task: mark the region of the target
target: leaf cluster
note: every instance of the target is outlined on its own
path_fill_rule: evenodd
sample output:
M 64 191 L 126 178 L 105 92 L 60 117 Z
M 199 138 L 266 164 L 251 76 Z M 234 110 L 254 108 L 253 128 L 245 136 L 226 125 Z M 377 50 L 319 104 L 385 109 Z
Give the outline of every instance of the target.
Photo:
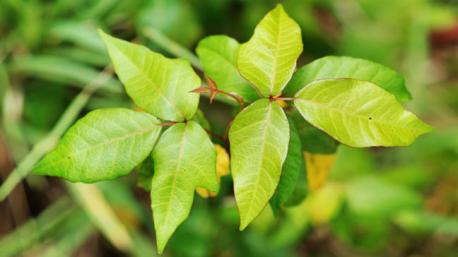
M 201 188 L 217 194 L 219 187 L 219 177 L 217 173 L 217 154 L 205 118 L 198 109 L 200 93 L 210 93 L 212 98 L 222 97 L 241 105 L 228 130 L 228 137 L 230 148 L 230 164 L 235 197 L 240 217 L 240 229 L 247 227 L 268 204 L 277 212 L 284 206 L 298 202 L 293 199 L 303 194 L 306 184 L 304 151 L 323 153 L 335 151 L 336 141 L 354 147 L 391 146 L 403 146 L 411 144 L 417 137 L 429 131 L 430 127 L 404 108 L 401 103 L 411 98 L 403 78 L 395 71 L 379 64 L 357 58 L 329 56 L 319 59 L 296 70 L 296 64 L 303 48 L 300 26 L 278 5 L 261 20 L 250 39 L 242 44 L 227 36 L 210 36 L 200 41 L 196 50 L 208 82 L 206 87 L 188 61 L 167 58 L 142 46 L 115 38 L 100 31 L 117 75 L 129 96 L 140 110 L 135 111 L 122 108 L 101 109 L 89 113 L 70 128 L 56 148 L 46 156 L 34 169 L 35 174 L 58 176 L 74 182 L 93 182 L 125 176 L 145 160 L 153 163 L 151 184 L 151 203 L 159 253 L 163 251 L 167 242 L 177 228 L 188 216 L 191 210 L 195 189 Z M 311 140 L 321 142 L 322 149 L 310 149 Z

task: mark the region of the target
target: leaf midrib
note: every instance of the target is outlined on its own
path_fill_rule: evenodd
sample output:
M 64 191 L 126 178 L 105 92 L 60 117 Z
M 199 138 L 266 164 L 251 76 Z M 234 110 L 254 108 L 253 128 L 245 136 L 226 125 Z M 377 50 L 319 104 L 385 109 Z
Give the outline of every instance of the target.
M 76 156 L 86 152 L 100 148 L 104 146 L 109 145 L 116 142 L 123 141 L 123 140 L 131 137 L 135 137 L 142 134 L 146 134 L 151 131 L 155 129 L 157 129 L 157 125 L 155 125 L 151 127 L 150 128 L 123 135 L 124 136 L 115 137 L 101 143 L 96 144 L 84 149 L 79 151 L 75 151 L 65 155 L 65 157 L 63 158 L 58 159 L 49 163 L 50 164 L 54 164 L 65 161 L 69 157 Z
M 250 202 L 248 206 L 247 215 L 247 217 L 249 213 L 251 213 L 254 197 L 255 196 L 259 186 L 259 180 L 262 169 L 263 157 L 265 152 L 266 140 L 269 128 L 268 127 L 270 126 L 265 126 L 264 132 L 262 135 L 262 147 L 261 156 L 258 167 L 259 167 L 256 173 L 255 187 L 253 191 L 252 196 L 250 199 Z M 268 106 L 269 108 L 267 115 L 266 113 L 265 123 L 268 124 L 271 118 L 272 111 L 273 107 L 271 102 Z
M 178 156 L 177 161 L 178 161 L 176 166 L 175 169 L 173 181 L 171 187 L 170 197 L 168 202 L 167 203 L 166 213 L 164 219 L 164 223 L 162 223 L 167 225 L 165 226 L 168 226 L 170 213 L 171 203 L 172 201 L 170 200 L 173 195 L 175 194 L 176 188 L 176 184 L 178 176 L 178 171 L 180 170 L 181 166 L 181 162 L 184 150 L 184 142 L 186 138 L 186 131 L 188 127 L 188 124 L 185 124 L 182 137 L 180 140 L 180 147 Z

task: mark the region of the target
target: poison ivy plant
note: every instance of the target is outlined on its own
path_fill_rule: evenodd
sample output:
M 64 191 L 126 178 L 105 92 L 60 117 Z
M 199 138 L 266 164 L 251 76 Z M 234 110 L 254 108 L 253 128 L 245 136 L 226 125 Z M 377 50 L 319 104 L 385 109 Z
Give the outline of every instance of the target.
M 411 98 L 401 75 L 391 69 L 369 61 L 347 57 L 325 57 L 302 67 L 293 75 L 302 47 L 300 27 L 287 14 L 280 4 L 261 20 L 248 42 L 241 44 L 226 36 L 211 36 L 202 40 L 196 50 L 203 67 L 203 78 L 207 79 L 208 85 L 202 85 L 201 79 L 186 60 L 169 59 L 142 46 L 118 39 L 100 32 L 115 70 L 127 93 L 136 105 L 135 111 L 121 108 L 97 110 L 89 113 L 69 129 L 56 148 L 46 155 L 33 170 L 37 174 L 58 176 L 74 182 L 94 182 L 127 175 L 139 166 L 141 185 L 150 192 L 154 224 L 159 253 L 163 251 L 169 239 L 177 228 L 190 214 L 196 189 L 202 195 L 214 195 L 219 190 L 220 176 L 225 175 L 230 165 L 235 196 L 240 218 L 240 230 L 246 228 L 269 204 L 277 214 L 287 206 L 298 204 L 305 195 L 307 188 L 307 177 L 312 180 L 311 187 L 321 183 L 328 171 L 310 174 L 317 170 L 310 156 L 335 153 L 338 143 L 356 147 L 387 146 L 406 146 L 432 128 L 403 108 L 400 102 Z M 211 101 L 218 95 L 223 95 L 240 105 L 228 131 L 228 137 L 215 135 L 203 112 L 198 110 L 199 94 L 210 93 Z M 218 160 L 212 136 L 226 147 L 218 150 L 227 157 Z M 226 149 L 230 151 L 230 157 L 226 156 Z

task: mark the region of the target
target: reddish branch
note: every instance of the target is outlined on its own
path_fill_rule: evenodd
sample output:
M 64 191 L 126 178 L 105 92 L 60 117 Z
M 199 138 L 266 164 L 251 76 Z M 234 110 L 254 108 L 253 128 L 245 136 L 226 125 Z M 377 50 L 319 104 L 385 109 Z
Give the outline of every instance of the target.
M 269 98 L 271 101 L 275 101 L 279 100 L 284 101 L 293 101 L 297 99 L 293 97 L 283 97 L 279 96 L 275 97 L 274 96 L 270 96 Z
M 178 122 L 171 121 L 169 122 L 165 122 L 160 124 L 160 126 L 164 127 L 171 126 L 172 126 L 178 123 Z
M 242 110 L 244 106 L 244 102 L 243 98 L 235 94 L 234 94 L 218 89 L 214 81 L 208 77 L 206 76 L 205 76 L 208 86 L 202 86 L 191 91 L 192 92 L 201 94 L 208 93 L 210 99 L 210 103 L 212 103 L 215 98 L 218 94 L 222 94 L 232 98 L 240 105 L 240 106 Z

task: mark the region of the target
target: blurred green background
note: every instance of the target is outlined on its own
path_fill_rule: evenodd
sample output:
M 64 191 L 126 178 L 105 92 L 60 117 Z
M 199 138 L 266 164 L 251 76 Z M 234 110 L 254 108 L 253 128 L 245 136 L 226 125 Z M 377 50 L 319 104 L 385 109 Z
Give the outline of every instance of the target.
M 406 106 L 436 128 L 434 132 L 420 138 L 411 147 L 386 149 L 380 148 L 363 150 L 339 146 L 329 180 L 318 190 L 309 193 L 305 200 L 274 217 L 267 208 L 245 232 L 238 231 L 238 217 L 231 189 L 231 179 L 223 176 L 221 193 L 216 198 L 204 199 L 197 197 L 190 217 L 179 229 L 167 247 L 165 256 L 201 257 L 298 256 L 324 257 L 329 256 L 371 256 L 458 257 L 458 0 L 289 0 L 285 1 L 235 0 L 0 0 L 0 7 L 0 137 L 0 181 L 4 182 L 13 169 L 27 156 L 39 156 L 78 116 L 96 108 L 131 105 L 116 77 L 100 76 L 109 61 L 96 29 L 100 28 L 116 36 L 142 44 L 171 57 L 177 56 L 189 58 L 199 40 L 210 34 L 226 34 L 242 42 L 248 39 L 258 21 L 278 2 L 283 3 L 286 10 L 302 27 L 304 50 L 298 66 L 325 55 L 345 55 L 369 59 L 394 68 L 404 75 L 414 99 Z M 0 256 L 156 256 L 148 192 L 137 185 L 146 171 L 142 166 L 137 172 L 120 180 L 89 185 L 71 184 L 58 179 L 27 175 L 0 206 Z M 200 105 L 215 131 L 223 133 L 232 109 L 223 103 L 210 105 L 204 97 Z

